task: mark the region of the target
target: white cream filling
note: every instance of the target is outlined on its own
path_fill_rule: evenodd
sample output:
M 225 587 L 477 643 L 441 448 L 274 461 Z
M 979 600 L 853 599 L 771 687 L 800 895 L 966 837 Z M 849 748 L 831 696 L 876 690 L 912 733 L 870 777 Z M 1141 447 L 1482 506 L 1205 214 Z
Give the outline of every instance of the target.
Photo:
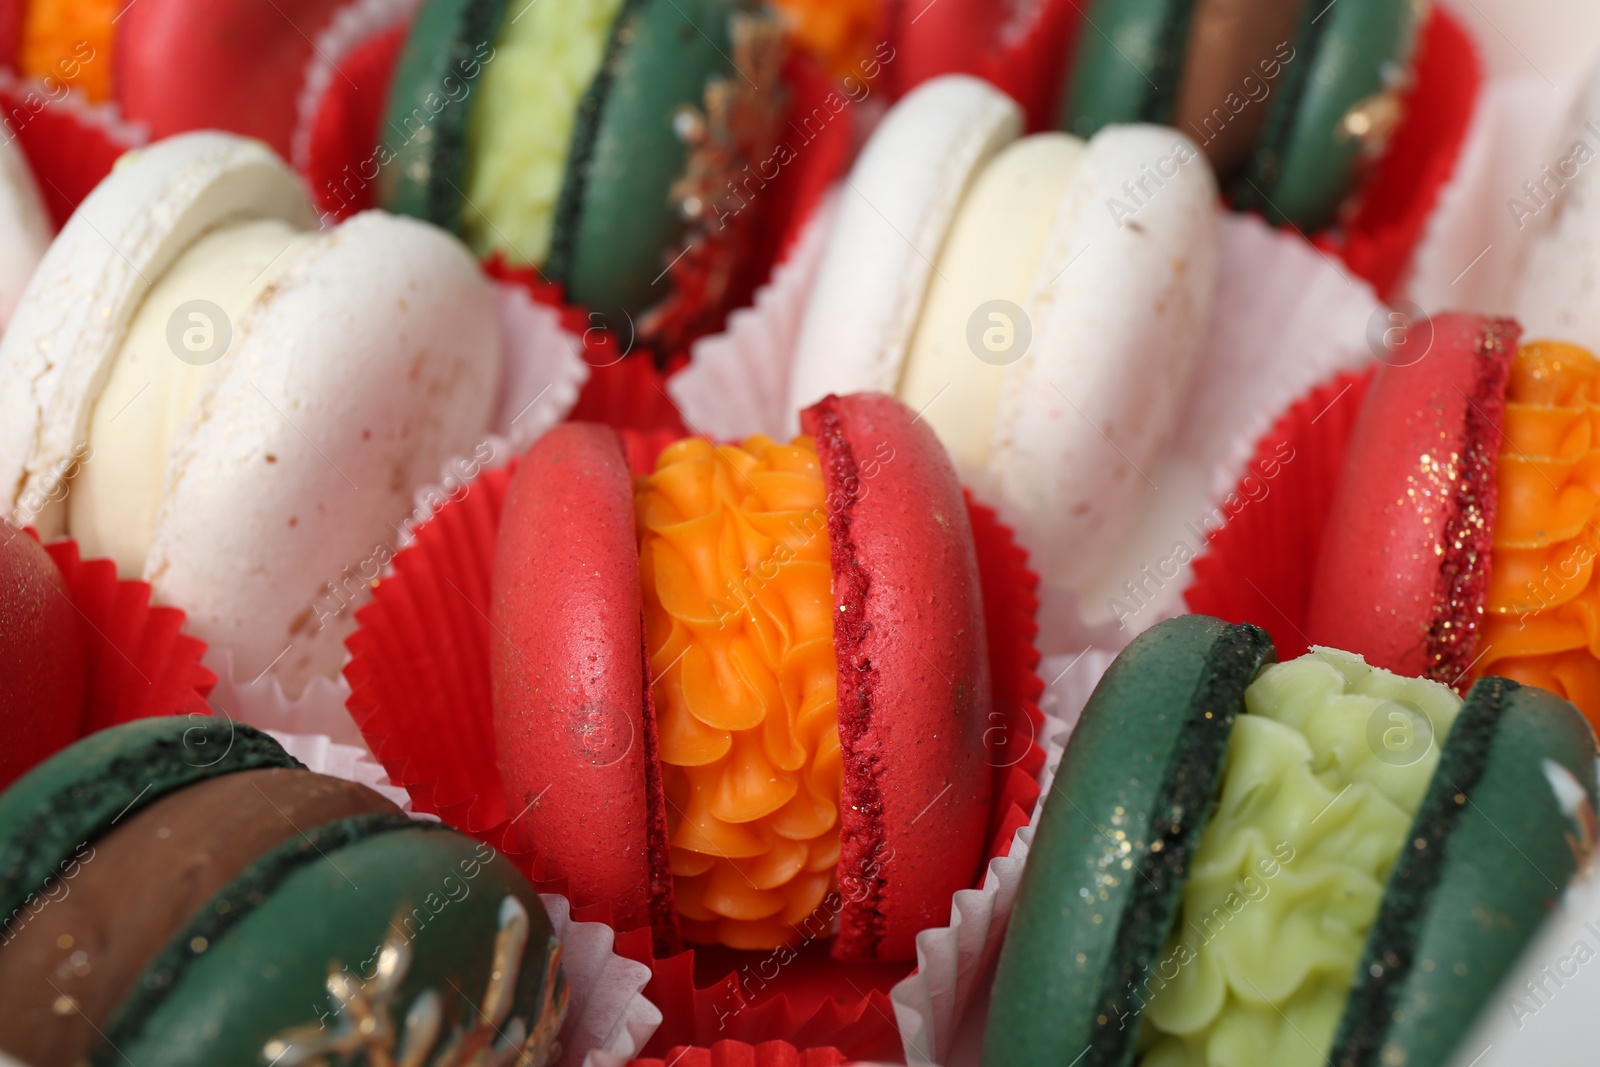
M 939 255 L 900 381 L 898 398 L 923 415 L 962 470 L 982 468 L 988 460 L 1002 384 L 1009 365 L 1027 355 L 1019 346 L 1030 329 L 1005 309 L 984 305 L 999 300 L 1024 308 L 1061 199 L 1084 154 L 1085 142 L 1068 134 L 1048 133 L 1023 138 L 1006 147 L 980 173 L 959 209 Z M 974 340 L 988 358 L 980 358 L 973 346 Z
M 67 500 L 68 534 L 78 540 L 84 557 L 111 557 L 122 578 L 140 578 L 154 537 L 156 517 L 162 500 L 168 457 L 182 423 L 197 403 L 205 378 L 237 348 L 240 326 L 253 303 L 321 237 L 279 220 L 255 220 L 217 229 L 194 242 L 154 284 L 134 315 L 89 420 L 87 440 L 91 455 L 73 480 Z M 223 313 L 195 304 L 202 300 Z

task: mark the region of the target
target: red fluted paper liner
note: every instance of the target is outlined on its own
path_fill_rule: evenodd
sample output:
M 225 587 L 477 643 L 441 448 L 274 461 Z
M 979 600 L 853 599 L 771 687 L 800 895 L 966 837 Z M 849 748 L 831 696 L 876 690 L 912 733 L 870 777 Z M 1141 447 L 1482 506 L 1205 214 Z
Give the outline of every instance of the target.
M 356 0 L 338 11 L 317 35 L 297 101 L 296 123 L 291 139 L 290 161 L 305 179 L 319 213 L 331 222 L 374 206 L 378 135 L 386 109 L 387 86 L 420 0 Z M 351 156 L 353 149 L 367 154 Z
M 78 92 L 66 90 L 60 82 L 21 79 L 0 69 L 0 109 L 29 162 L 53 222 L 52 229 L 59 229 L 79 204 L 110 171 L 116 159 L 131 148 L 140 147 L 149 140 L 143 125 L 123 120 L 115 104 L 88 104 Z
M 786 1042 L 774 1041 L 754 1045 L 733 1041 L 721 1041 L 708 1048 L 678 1047 L 667 1050 L 661 1057 L 628 1061 L 625 1067 L 842 1067 L 849 1062 L 839 1050 L 831 1048 L 815 1048 L 800 1050 Z M 620 1063 L 597 1059 L 594 1067 L 623 1067 Z
M 395 557 L 390 575 L 378 584 L 371 603 L 357 611 L 359 629 L 348 639 L 349 710 L 393 782 L 408 789 L 415 811 L 432 814 L 505 850 L 543 890 L 561 892 L 565 885 L 546 879 L 540 857 L 505 847 L 508 812 L 494 756 L 489 663 L 489 589 L 498 521 L 515 462 L 481 473 L 468 489 L 416 528 L 412 543 Z M 781 1038 L 803 1048 L 831 1045 L 856 1058 L 897 1057 L 902 1048 L 887 990 L 908 973 L 905 964 L 844 965 L 833 962 L 823 942 L 803 947 L 789 965 L 760 973 L 769 956 L 705 947 L 659 961 L 653 956 L 649 929 L 619 932 L 616 950 L 652 968 L 647 994 L 667 1018 L 649 1047 L 658 1051 L 674 1045 L 708 1045 L 723 1038 L 755 1042 Z M 1045 722 L 1036 704 L 1041 688 L 1032 646 L 1036 580 L 1010 531 L 985 507 L 969 504 L 984 591 L 996 704 L 988 741 L 997 784 L 989 857 L 1004 856 L 1037 804 Z M 623 434 L 634 470 L 647 470 L 671 433 Z M 609 921 L 609 906 L 584 908 L 583 918 Z
M 1278 460 L 1285 469 L 1268 495 L 1233 515 L 1210 539 L 1206 552 L 1193 563 L 1194 579 L 1184 596 L 1190 610 L 1236 623 L 1251 621 L 1270 632 L 1282 661 L 1304 654 L 1309 643 L 1303 632 L 1312 581 L 1329 509 L 1346 451 L 1372 372 L 1342 374 L 1317 387 L 1287 410 L 1257 446 L 1255 464 Z
M 1422 31 L 1413 82 L 1403 101 L 1404 119 L 1368 181 L 1358 193 L 1357 207 L 1340 232 L 1318 234 L 1317 243 L 1338 253 L 1354 273 L 1370 281 L 1381 296 L 1387 299 L 1400 279 L 1462 151 L 1482 79 L 1481 66 L 1470 36 L 1457 18 L 1442 5 L 1435 5 Z
M 118 580 L 114 564 L 107 559 L 81 560 L 75 540 L 61 540 L 43 546 L 64 578 L 64 587 L 77 613 L 87 674 L 83 734 L 142 718 L 178 714 L 211 714 L 205 699 L 217 679 L 200 663 L 206 645 L 181 631 L 185 616 L 180 609 L 150 605 L 150 586 L 144 582 Z

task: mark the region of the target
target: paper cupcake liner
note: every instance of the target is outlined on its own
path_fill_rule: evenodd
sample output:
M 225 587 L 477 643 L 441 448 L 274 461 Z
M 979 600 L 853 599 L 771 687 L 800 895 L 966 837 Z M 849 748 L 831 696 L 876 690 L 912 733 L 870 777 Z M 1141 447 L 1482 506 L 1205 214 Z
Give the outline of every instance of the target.
M 1272 492 L 1231 519 L 1211 537 L 1206 552 L 1194 562 L 1194 580 L 1184 594 L 1188 609 L 1236 623 L 1252 622 L 1269 631 L 1282 661 L 1304 654 L 1309 643 L 1304 631 L 1312 580 L 1335 487 L 1339 478 L 1345 454 L 1371 376 L 1369 372 L 1341 374 L 1321 385 L 1290 407 L 1257 446 L 1257 463 L 1288 453 L 1293 456 Z
M 349 640 L 350 712 L 391 780 L 409 790 L 415 811 L 432 814 L 505 850 L 544 891 L 564 892 L 564 883 L 547 879 L 540 857 L 506 848 L 508 810 L 494 757 L 489 660 L 489 591 L 498 520 L 515 461 L 481 473 L 464 494 L 442 507 L 394 560 L 392 576 L 378 584 L 371 603 L 358 611 L 359 629 Z M 897 1056 L 901 1047 L 887 990 L 907 974 L 905 965 L 835 965 L 821 942 L 800 950 L 795 961 L 753 995 L 740 978 L 761 956 L 705 947 L 660 961 L 653 954 L 649 929 L 619 932 L 616 950 L 652 968 L 648 995 L 667 1015 L 650 1048 L 659 1051 L 674 1045 L 709 1045 L 719 1040 L 786 1040 L 801 1048 L 833 1046 L 854 1057 Z M 989 629 L 996 716 L 990 738 L 997 785 L 989 856 L 1003 854 L 1036 805 L 1044 723 L 1035 702 L 1041 690 L 1032 649 L 1035 577 L 1010 532 L 985 507 L 970 505 Z M 670 435 L 624 433 L 634 470 L 646 470 Z M 582 918 L 609 921 L 609 905 L 582 908 Z
M 23 79 L 0 69 L 0 105 L 5 119 L 0 124 L 0 136 L 14 136 L 27 158 L 53 222 L 52 229 L 60 229 L 75 208 L 110 171 L 117 158 L 130 149 L 144 145 L 150 139 L 144 125 L 123 120 L 115 103 L 89 104 L 80 93 L 40 80 Z
M 1380 295 L 1387 298 L 1395 288 L 1460 157 L 1482 80 L 1481 65 L 1471 39 L 1461 22 L 1442 5 L 1435 5 L 1420 37 L 1414 80 L 1402 103 L 1404 119 L 1371 176 L 1358 192 L 1358 204 L 1342 231 L 1317 235 L 1317 243 L 1338 253 L 1353 272 L 1371 282 Z
M 217 678 L 199 662 L 206 648 L 201 641 L 180 632 L 185 614 L 176 608 L 151 606 L 149 585 L 143 582 L 118 580 L 114 563 L 107 559 L 82 560 L 75 541 L 62 540 L 44 546 L 65 580 L 65 586 L 78 613 L 89 677 L 86 698 L 85 734 L 140 718 L 174 714 L 209 713 L 205 700 Z
M 801 231 L 787 258 L 776 269 L 770 282 L 757 293 L 753 306 L 733 312 L 723 333 L 694 342 L 688 365 L 669 380 L 667 390 L 685 422 L 694 426 L 699 434 L 727 440 L 738 440 L 758 433 L 779 436 L 786 424 L 791 367 L 801 323 L 838 205 L 838 193 L 826 196 Z
M 374 206 L 373 182 L 358 166 L 351 184 L 341 187 L 341 179 L 351 175 L 325 169 L 328 162 L 340 157 L 329 145 L 362 145 L 373 159 L 386 104 L 386 90 L 411 21 L 422 0 L 355 0 L 338 11 L 316 37 L 297 101 L 296 122 L 291 137 L 290 162 L 305 178 L 319 212 L 334 220 Z

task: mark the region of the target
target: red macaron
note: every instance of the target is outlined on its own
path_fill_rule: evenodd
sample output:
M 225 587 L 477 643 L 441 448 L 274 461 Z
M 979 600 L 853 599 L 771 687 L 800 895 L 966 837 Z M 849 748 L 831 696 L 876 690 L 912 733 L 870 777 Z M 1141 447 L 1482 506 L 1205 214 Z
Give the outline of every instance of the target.
M 918 931 L 947 921 L 952 894 L 971 885 L 984 855 L 994 776 L 983 738 L 992 703 L 982 593 L 967 506 L 950 461 L 930 430 L 899 402 L 876 393 L 826 398 L 802 414 L 804 436 L 789 446 L 755 438 L 738 448 L 692 440 L 667 446 L 650 476 L 633 477 L 623 439 L 606 426 L 570 423 L 552 430 L 524 456 L 507 490 L 491 586 L 491 659 L 498 761 L 515 832 L 553 878 L 565 879 L 575 906 L 609 901 L 619 930 L 650 925 L 660 946 L 671 949 L 681 937 L 751 948 L 814 936 L 797 916 L 826 891 L 839 902 L 822 916 L 840 960 L 909 960 Z
M 1519 332 L 1514 321 L 1449 313 L 1431 321 L 1432 341 L 1418 361 L 1379 366 L 1353 431 L 1331 508 L 1310 599 L 1306 635 L 1315 643 L 1358 651 L 1377 667 L 1461 686 L 1477 655 L 1476 640 L 1488 580 L 1497 503 L 1496 475 L 1509 372 Z

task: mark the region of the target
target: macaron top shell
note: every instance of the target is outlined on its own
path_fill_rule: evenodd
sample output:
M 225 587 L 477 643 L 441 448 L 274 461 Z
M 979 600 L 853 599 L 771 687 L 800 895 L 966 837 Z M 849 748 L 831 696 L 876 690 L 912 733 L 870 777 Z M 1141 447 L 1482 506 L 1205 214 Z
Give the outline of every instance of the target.
M 984 734 L 990 724 L 991 693 L 981 586 L 965 500 L 948 457 L 931 431 L 907 407 L 887 396 L 869 393 L 827 398 L 803 412 L 802 426 L 816 443 L 828 492 L 828 526 L 833 570 L 839 730 L 845 775 L 840 806 L 839 931 L 833 955 L 850 960 L 914 960 L 916 933 L 947 921 L 953 893 L 972 886 L 985 846 L 993 778 Z
M 0 519 L 0 723 L 4 723 L 5 743 L 0 749 L 0 790 L 43 758 L 76 740 L 84 726 L 86 685 L 85 652 L 79 630 L 79 616 L 58 568 L 35 539 Z
M 15 138 L 1 127 L 0 134 L 6 134 L 0 141 L 0 334 L 2 334 L 29 279 L 50 241 L 48 216 L 31 173 Z
M 1380 365 L 1358 417 L 1332 504 L 1311 589 L 1306 631 L 1312 642 L 1354 649 L 1383 668 L 1461 686 L 1474 659 L 1497 506 L 1496 464 L 1508 376 L 1518 331 L 1513 322 L 1451 313 L 1433 319 L 1433 346 L 1420 361 L 1404 366 Z
M 936 259 L 967 190 L 981 168 L 1022 131 L 1022 111 L 1004 94 L 974 77 L 950 76 L 931 79 L 908 94 L 885 116 L 852 168 L 800 327 L 790 386 L 790 403 L 797 411 L 831 393 L 896 392 Z

